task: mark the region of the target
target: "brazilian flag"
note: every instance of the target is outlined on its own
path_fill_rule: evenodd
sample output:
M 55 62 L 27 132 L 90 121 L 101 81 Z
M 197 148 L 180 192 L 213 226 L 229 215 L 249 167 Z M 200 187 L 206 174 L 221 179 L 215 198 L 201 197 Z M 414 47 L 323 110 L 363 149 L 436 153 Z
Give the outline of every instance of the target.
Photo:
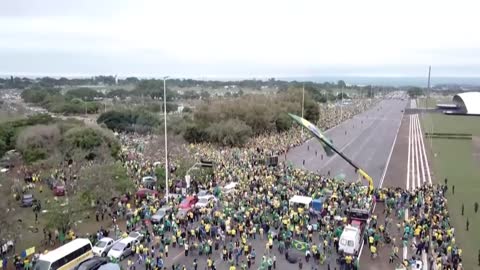
M 303 118 L 293 114 L 291 114 L 289 112 L 289 116 L 293 118 L 297 123 L 306 128 L 320 141 L 323 148 L 328 157 L 334 155 L 334 151 L 332 150 L 333 146 L 333 142 L 322 133 L 318 127 L 317 127 L 307 120 Z
M 309 247 L 308 243 L 299 241 L 298 240 L 294 240 L 292 243 L 292 246 L 298 250 L 301 251 L 306 251 Z

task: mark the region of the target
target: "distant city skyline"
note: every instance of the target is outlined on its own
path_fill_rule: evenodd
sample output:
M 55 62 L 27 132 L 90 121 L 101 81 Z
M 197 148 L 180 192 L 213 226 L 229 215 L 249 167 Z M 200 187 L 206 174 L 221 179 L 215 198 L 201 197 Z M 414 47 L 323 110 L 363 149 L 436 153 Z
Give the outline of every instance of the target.
M 424 77 L 432 64 L 432 77 L 480 77 L 480 36 L 476 34 L 480 19 L 476 14 L 480 7 L 480 2 L 464 0 L 452 2 L 410 0 L 395 2 L 378 0 L 314 1 L 301 0 L 293 1 L 255 0 L 235 1 L 209 0 L 202 1 L 94 0 L 67 1 L 59 0 L 38 1 L 16 0 L 3 3 L 0 13 L 0 74 L 39 76 L 81 76 L 106 75 L 157 77 L 166 74 L 177 77 L 222 78 L 346 76 L 373 77 Z

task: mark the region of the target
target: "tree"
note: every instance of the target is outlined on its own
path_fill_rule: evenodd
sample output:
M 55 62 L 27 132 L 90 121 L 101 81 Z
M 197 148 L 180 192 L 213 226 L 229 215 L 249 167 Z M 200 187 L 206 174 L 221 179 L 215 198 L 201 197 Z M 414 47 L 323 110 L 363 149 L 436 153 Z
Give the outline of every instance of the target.
M 97 120 L 97 123 L 100 124 L 104 123 L 108 128 L 115 131 L 132 132 L 138 132 L 143 133 L 151 131 L 160 123 L 159 119 L 151 113 L 144 111 L 130 111 L 110 111 L 101 114 Z
M 239 146 L 244 144 L 252 133 L 252 129 L 244 122 L 240 120 L 236 119 L 228 119 L 230 120 L 223 121 L 216 123 L 212 124 L 207 130 L 208 133 L 211 140 L 223 145 L 234 146 Z
M 340 80 L 337 82 L 337 86 L 340 88 L 346 88 L 347 86 L 345 82 L 346 81 Z
M 275 121 L 276 128 L 279 132 L 287 130 L 292 126 L 292 120 L 288 114 L 286 113 L 279 113 Z
M 118 98 L 123 100 L 124 99 L 130 94 L 127 90 L 123 89 L 114 89 L 116 90 L 109 91 L 106 95 L 106 97 L 113 98 Z
M 45 159 L 49 153 L 53 153 L 60 142 L 61 136 L 59 128 L 55 125 L 38 125 L 34 126 L 28 127 L 20 132 L 17 138 L 16 143 L 16 149 L 20 151 L 24 159 L 27 163 L 31 163 L 41 159 Z
M 410 97 L 411 98 L 415 98 L 419 96 L 423 96 L 424 94 L 423 89 L 418 87 L 411 87 L 407 92 Z
M 206 91 L 202 91 L 200 94 L 200 96 L 202 100 L 209 99 L 210 97 L 210 93 L 209 93 Z
M 66 93 L 66 97 L 69 99 L 78 98 L 85 101 L 92 101 L 96 98 L 103 98 L 104 96 L 103 94 L 93 89 L 82 87 L 84 88 L 79 88 L 71 90 L 70 90 Z
M 126 168 L 122 166 L 121 162 L 114 162 L 116 163 L 94 164 L 91 166 L 86 166 L 82 167 L 79 173 L 79 185 L 77 189 L 81 192 L 81 197 L 86 206 L 90 205 L 91 202 L 99 200 L 110 201 L 111 198 L 118 197 L 129 192 L 134 192 L 135 186 L 134 184 L 128 176 Z
M 344 99 L 348 99 L 350 98 L 346 93 L 342 92 L 341 92 L 337 94 L 337 99 L 339 100 Z
M 196 92 L 192 90 L 188 90 L 184 92 L 183 97 L 185 99 L 199 99 L 200 97 L 200 95 Z
M 62 140 L 63 144 L 62 151 L 67 155 L 73 156 L 78 151 L 87 159 L 93 159 L 105 160 L 113 157 L 117 157 L 120 151 L 120 145 L 113 135 L 108 133 L 104 130 L 98 128 L 82 127 L 76 127 L 68 130 L 64 135 Z

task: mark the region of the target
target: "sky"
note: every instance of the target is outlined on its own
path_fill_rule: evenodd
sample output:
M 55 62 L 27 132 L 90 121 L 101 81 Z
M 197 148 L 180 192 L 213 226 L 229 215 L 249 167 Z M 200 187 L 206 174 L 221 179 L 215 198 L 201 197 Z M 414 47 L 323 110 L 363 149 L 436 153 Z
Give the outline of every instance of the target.
M 395 1 L 376 0 L 292 1 L 272 0 L 176 0 L 172 1 L 124 0 L 0 0 L 0 74 L 67 76 L 113 75 L 150 77 L 168 75 L 178 77 L 223 77 L 227 78 L 242 77 L 349 76 L 426 76 L 429 64 L 435 76 L 480 76 L 480 37 L 478 33 L 480 1 L 409 0 Z

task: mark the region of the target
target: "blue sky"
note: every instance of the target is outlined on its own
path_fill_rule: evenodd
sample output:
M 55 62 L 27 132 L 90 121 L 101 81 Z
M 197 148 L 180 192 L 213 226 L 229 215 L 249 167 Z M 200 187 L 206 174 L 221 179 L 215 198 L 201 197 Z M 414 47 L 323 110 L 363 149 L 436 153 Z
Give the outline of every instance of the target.
M 480 76 L 480 36 L 478 32 L 480 3 L 476 1 L 405 0 L 401 1 L 365 0 L 313 1 L 251 0 L 235 1 L 221 0 L 163 1 L 131 0 L 75 1 L 53 0 L 2 0 L 0 11 L 0 74 L 47 75 L 84 75 L 107 74 L 150 76 L 170 75 L 180 77 L 263 77 L 355 75 L 362 76 L 425 76 L 428 65 L 432 65 L 436 76 Z

